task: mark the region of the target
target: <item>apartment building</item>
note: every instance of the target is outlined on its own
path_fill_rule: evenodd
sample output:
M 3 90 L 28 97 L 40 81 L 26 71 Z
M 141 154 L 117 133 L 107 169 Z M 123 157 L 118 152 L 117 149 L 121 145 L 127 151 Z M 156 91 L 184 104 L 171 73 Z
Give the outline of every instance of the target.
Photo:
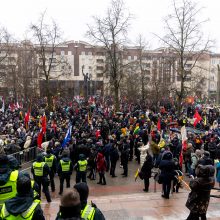
M 50 80 L 50 88 L 54 95 L 58 94 L 72 97 L 86 94 L 89 95 L 101 94 L 112 95 L 110 87 L 111 81 L 108 72 L 107 58 L 103 47 L 95 46 L 83 41 L 69 41 L 56 46 L 52 54 L 49 45 L 45 63 L 47 69 L 51 67 Z M 144 89 L 149 90 L 153 89 L 153 83 L 157 82 L 169 91 L 171 96 L 174 89 L 178 90 L 180 87 L 180 78 L 178 74 L 178 60 L 174 52 L 167 48 L 159 48 L 155 50 L 146 50 L 142 51 L 137 47 L 123 47 L 120 52 L 121 56 L 121 61 L 126 68 L 123 69 L 123 76 L 121 86 L 121 94 L 134 86 L 137 94 L 140 93 L 141 84 L 143 83 Z M 0 94 L 10 94 L 12 95 L 22 93 L 24 96 L 30 89 L 36 94 L 43 96 L 45 93 L 45 78 L 43 72 L 43 61 L 37 52 L 38 45 L 33 45 L 29 42 L 23 42 L 22 44 L 14 45 L 13 49 L 0 64 Z M 192 95 L 215 98 L 217 89 L 217 66 L 220 62 L 220 54 L 214 54 L 207 52 L 201 56 L 195 65 L 195 58 L 188 59 L 184 69 L 187 73 L 186 85 L 190 90 Z M 0 48 L 0 58 L 7 54 Z M 16 77 L 10 73 L 9 69 L 13 70 L 17 73 Z M 15 84 L 19 87 L 15 89 Z M 130 79 L 131 87 L 128 82 Z

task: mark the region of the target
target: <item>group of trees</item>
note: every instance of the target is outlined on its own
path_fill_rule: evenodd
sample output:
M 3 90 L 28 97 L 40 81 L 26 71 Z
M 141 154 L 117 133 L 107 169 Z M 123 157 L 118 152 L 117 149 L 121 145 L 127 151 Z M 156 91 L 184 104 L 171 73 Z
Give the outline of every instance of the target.
M 201 72 L 208 71 L 199 67 L 198 63 L 210 46 L 210 40 L 204 40 L 201 28 L 202 24 L 207 21 L 199 20 L 198 17 L 201 9 L 192 0 L 173 0 L 173 13 L 167 16 L 164 21 L 167 34 L 164 36 L 157 36 L 171 52 L 173 52 L 176 56 L 167 62 L 175 72 L 180 80 L 180 85 L 173 85 L 169 79 L 169 85 L 165 80 L 161 81 L 159 77 L 155 77 L 156 72 L 161 71 L 155 69 L 151 74 L 150 79 L 143 68 L 142 56 L 145 46 L 142 38 L 139 38 L 139 48 L 140 52 L 136 66 L 139 70 L 139 74 L 137 76 L 137 71 L 130 68 L 128 64 L 124 65 L 120 56 L 120 51 L 127 40 L 127 34 L 130 23 L 131 17 L 130 13 L 126 10 L 123 0 L 113 0 L 109 9 L 108 9 L 105 17 L 94 17 L 94 25 L 89 27 L 89 35 L 95 42 L 100 44 L 105 47 L 107 55 L 109 59 L 108 73 L 111 78 L 111 85 L 113 88 L 116 110 L 119 106 L 119 102 L 120 88 L 126 91 L 130 98 L 130 93 L 140 94 L 143 102 L 147 96 L 147 83 L 151 88 L 151 94 L 156 103 L 162 97 L 166 96 L 167 93 L 172 92 L 177 99 L 177 105 L 178 111 L 180 114 L 183 100 L 187 95 L 192 94 L 192 90 L 197 88 L 205 79 L 202 76 Z M 191 75 L 194 68 L 200 69 L 199 77 Z M 194 86 L 189 86 L 188 81 L 193 81 Z M 125 85 L 122 85 L 123 80 L 123 76 L 125 76 Z M 190 67 L 188 61 L 192 61 Z M 169 87 L 170 91 L 167 91 Z
M 169 96 L 171 90 L 177 99 L 177 104 L 178 110 L 180 113 L 182 103 L 185 97 L 192 92 L 192 86 L 189 86 L 189 80 L 193 81 L 195 90 L 204 79 L 194 76 L 195 80 L 191 74 L 193 69 L 197 68 L 202 72 L 207 71 L 199 67 L 198 63 L 210 46 L 210 40 L 204 41 L 201 26 L 205 22 L 198 19 L 200 9 L 197 4 L 189 0 L 173 0 L 173 13 L 167 16 L 164 21 L 167 35 L 163 36 L 156 35 L 164 44 L 174 56 L 169 59 L 166 58 L 164 66 L 169 66 L 170 70 L 172 69 L 180 80 L 180 85 L 173 84 L 171 79 L 166 79 L 166 77 L 161 80 L 160 75 L 164 70 L 156 63 L 154 63 L 150 73 L 144 66 L 143 57 L 147 45 L 141 34 L 138 39 L 138 55 L 137 60 L 127 63 L 123 63 L 123 54 L 126 49 L 125 46 L 128 42 L 128 32 L 132 18 L 132 16 L 125 6 L 124 0 L 113 0 L 104 17 L 94 16 L 93 21 L 88 27 L 87 36 L 96 44 L 104 47 L 106 54 L 106 68 L 105 73 L 110 78 L 109 83 L 110 89 L 114 95 L 115 110 L 119 110 L 120 100 L 120 95 L 124 95 L 129 97 L 134 100 L 138 98 L 143 101 L 152 100 L 156 104 L 165 96 Z M 14 97 L 18 98 L 18 93 L 27 98 L 34 94 L 34 85 L 37 78 L 44 82 L 49 109 L 52 107 L 52 93 L 49 85 L 51 80 L 58 78 L 65 73 L 62 71 L 55 75 L 51 74 L 53 67 L 61 65 L 68 65 L 67 61 L 62 59 L 58 60 L 55 54 L 55 50 L 61 41 L 61 33 L 56 22 L 46 23 L 45 18 L 45 13 L 43 13 L 36 24 L 31 24 L 30 29 L 34 46 L 29 41 L 15 42 L 5 29 L 0 29 L 0 78 L 2 83 L 7 82 L 7 85 L 12 88 Z M 19 51 L 17 59 L 13 60 L 10 55 L 16 50 Z M 189 68 L 188 60 L 192 61 Z

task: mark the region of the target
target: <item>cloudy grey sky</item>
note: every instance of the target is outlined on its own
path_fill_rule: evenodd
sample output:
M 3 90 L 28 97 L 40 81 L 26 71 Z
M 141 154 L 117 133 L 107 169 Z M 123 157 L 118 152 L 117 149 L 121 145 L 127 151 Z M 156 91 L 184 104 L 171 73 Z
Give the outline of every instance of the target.
M 7 0 L 1 1 L 0 16 L 0 25 L 6 27 L 10 33 L 12 33 L 15 38 L 22 39 L 26 36 L 30 23 L 36 22 L 41 12 L 47 10 L 47 16 L 55 19 L 63 33 L 63 39 L 68 40 L 89 40 L 85 38 L 85 33 L 87 29 L 87 24 L 92 22 L 91 15 L 103 15 L 105 10 L 109 4 L 111 0 Z M 156 33 L 160 35 L 164 35 L 164 29 L 163 18 L 170 12 L 172 0 L 124 0 L 126 6 L 135 18 L 131 23 L 131 27 L 128 35 L 133 43 L 139 34 L 143 34 L 147 41 L 149 41 L 151 47 L 154 48 L 161 46 L 160 42 L 156 39 L 152 33 Z M 200 6 L 204 8 L 201 14 L 201 18 L 209 19 L 209 22 L 203 27 L 205 34 L 216 41 L 213 51 L 220 52 L 220 17 L 219 13 L 220 9 L 220 0 L 197 0 Z

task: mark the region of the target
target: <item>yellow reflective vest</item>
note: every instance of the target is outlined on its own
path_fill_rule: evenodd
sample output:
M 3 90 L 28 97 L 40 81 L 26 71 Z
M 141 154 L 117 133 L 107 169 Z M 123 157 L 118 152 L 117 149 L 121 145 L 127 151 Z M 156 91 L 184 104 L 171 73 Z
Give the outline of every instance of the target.
M 45 163 L 46 162 L 35 162 L 33 163 L 34 175 L 38 177 L 42 177 L 43 175 L 43 171 Z
M 0 216 L 1 216 L 2 219 L 7 220 L 23 220 L 23 219 L 27 220 L 31 220 L 33 217 L 35 210 L 38 205 L 39 203 L 40 205 L 40 200 L 34 200 L 32 204 L 27 210 L 16 216 L 10 214 L 7 210 L 5 204 L 3 205 Z
M 84 209 L 85 210 L 81 210 L 81 218 L 85 219 L 86 220 L 93 220 L 94 218 L 95 212 L 95 208 L 90 205 L 87 204 Z
M 79 171 L 82 172 L 86 171 L 88 162 L 86 161 L 88 160 L 80 160 L 78 161 L 79 167 Z
M 66 172 L 70 171 L 70 166 L 71 162 L 69 161 L 65 162 L 67 161 L 63 161 L 62 158 L 60 161 L 62 172 Z
M 12 171 L 10 175 L 9 179 L 5 185 L 0 186 L 0 208 L 4 203 L 5 201 L 16 196 L 17 192 L 16 183 L 17 185 L 18 174 L 19 174 L 18 170 L 14 170 L 16 171 Z
M 45 157 L 45 159 L 44 159 L 47 164 L 49 167 L 50 169 L 53 165 L 53 161 L 55 157 L 56 156 L 52 155 L 49 157 Z

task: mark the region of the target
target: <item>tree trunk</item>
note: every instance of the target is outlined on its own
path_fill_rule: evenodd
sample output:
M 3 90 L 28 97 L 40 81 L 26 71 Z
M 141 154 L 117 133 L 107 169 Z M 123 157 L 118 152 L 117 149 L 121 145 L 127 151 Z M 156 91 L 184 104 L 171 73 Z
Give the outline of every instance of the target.
M 115 108 L 116 112 L 119 111 L 120 106 L 119 101 L 119 88 L 117 82 L 115 82 L 114 85 L 114 97 L 115 95 L 114 99 L 115 103 Z
M 144 78 L 142 74 L 142 77 L 141 77 L 141 86 L 142 88 L 141 88 L 141 93 L 142 93 L 142 100 L 143 102 L 145 101 L 145 91 L 144 91 Z M 143 73 L 142 73 L 143 74 Z
M 49 86 L 49 80 L 47 76 L 46 79 L 46 93 L 48 108 L 48 110 L 51 111 L 53 110 L 53 106 L 51 94 Z

